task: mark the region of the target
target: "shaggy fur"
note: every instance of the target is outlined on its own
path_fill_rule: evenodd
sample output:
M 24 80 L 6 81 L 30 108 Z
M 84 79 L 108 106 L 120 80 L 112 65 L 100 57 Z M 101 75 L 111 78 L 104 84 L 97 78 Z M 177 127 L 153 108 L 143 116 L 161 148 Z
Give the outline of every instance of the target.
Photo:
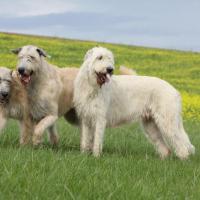
M 92 149 L 94 156 L 99 156 L 102 151 L 102 146 L 105 128 L 117 126 L 126 123 L 137 121 L 141 122 L 147 137 L 153 143 L 161 157 L 164 158 L 168 156 L 173 149 L 176 155 L 181 159 L 186 159 L 191 154 L 195 153 L 195 148 L 191 143 L 183 127 L 181 115 L 181 99 L 180 95 L 170 84 L 163 80 L 154 77 L 125 75 L 117 76 L 111 76 L 108 74 L 106 69 L 111 66 L 114 68 L 114 61 L 111 51 L 101 47 L 97 47 L 88 51 L 86 55 L 83 63 L 75 81 L 74 102 L 77 112 L 77 113 L 81 120 L 81 151 L 84 152 Z M 103 79 L 103 84 L 99 84 L 99 78 L 98 74 L 105 74 L 104 77 L 108 77 L 107 80 Z
M 32 135 L 33 125 L 30 118 L 29 111 L 27 95 L 26 91 L 19 78 L 17 75 L 17 72 L 4 67 L 0 67 L 0 130 L 2 130 L 6 123 L 9 118 L 11 118 L 19 120 L 20 124 L 21 135 L 20 140 L 20 144 L 24 145 L 25 144 L 29 143 Z
M 79 70 L 75 68 L 66 68 L 62 69 L 57 67 L 50 64 L 45 60 L 46 54 L 43 50 L 35 46 L 28 45 L 12 51 L 17 54 L 19 59 L 17 69 L 20 75 L 22 83 L 26 86 L 26 88 L 28 95 L 30 107 L 30 112 L 33 120 L 36 124 L 33 137 L 33 144 L 35 145 L 40 144 L 45 130 L 47 129 L 49 133 L 51 144 L 57 144 L 58 140 L 58 135 L 56 130 L 55 123 L 58 118 L 62 116 L 72 117 L 66 113 L 72 108 L 73 90 L 73 82 Z

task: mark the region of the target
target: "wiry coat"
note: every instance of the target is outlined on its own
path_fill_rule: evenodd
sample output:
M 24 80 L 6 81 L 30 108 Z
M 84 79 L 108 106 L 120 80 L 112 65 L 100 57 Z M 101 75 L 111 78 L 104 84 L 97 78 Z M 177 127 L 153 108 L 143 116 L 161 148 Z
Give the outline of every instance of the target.
M 154 77 L 125 75 L 119 76 L 113 76 L 109 82 L 101 86 L 97 84 L 91 85 L 91 79 L 97 79 L 96 75 L 92 72 L 97 70 L 89 60 L 94 59 L 98 53 L 102 54 L 101 46 L 100 49 L 96 48 L 93 49 L 93 54 L 85 60 L 75 81 L 74 102 L 77 111 L 82 123 L 82 136 L 81 145 L 82 151 L 92 150 L 95 156 L 99 156 L 102 150 L 102 146 L 104 131 L 105 127 L 112 127 L 131 122 L 137 121 L 141 122 L 144 128 L 146 135 L 155 146 L 162 158 L 166 157 L 170 153 L 170 149 L 175 150 L 176 155 L 180 158 L 183 159 L 187 158 L 191 153 L 194 153 L 194 148 L 184 130 L 181 115 L 181 99 L 180 95 L 170 84 L 163 80 Z M 104 71 L 103 67 L 102 65 L 102 71 Z
M 49 127 L 50 136 L 51 142 L 56 145 L 57 142 L 57 134 L 54 127 L 54 136 L 52 132 L 51 132 L 55 122 L 58 118 L 62 116 L 67 115 L 68 111 L 72 109 L 73 107 L 72 101 L 73 97 L 73 82 L 78 71 L 78 69 L 74 68 L 68 68 L 62 69 L 55 66 L 51 65 L 44 60 L 43 63 L 43 67 L 40 72 L 40 76 L 37 76 L 32 84 L 27 87 L 31 108 L 30 112 L 33 119 L 37 124 L 35 129 L 35 133 L 33 139 L 34 144 L 37 144 L 41 142 L 41 137 L 45 129 Z M 45 121 L 44 121 L 46 117 L 50 117 Z
M 16 71 L 11 72 L 13 71 L 10 70 L 11 79 L 10 86 L 9 98 L 7 102 L 1 103 L 0 104 L 0 129 L 2 129 L 9 118 L 15 119 L 19 121 L 20 123 L 21 136 L 20 139 L 20 144 L 24 145 L 30 142 L 31 137 L 33 133 L 33 123 L 32 123 L 29 111 L 29 107 L 27 93 L 25 89 L 23 84 L 21 82 Z M 0 71 L 1 73 L 1 68 Z
M 30 105 L 30 110 L 32 121 L 36 124 L 33 137 L 33 144 L 37 145 L 37 144 L 41 143 L 42 137 L 46 128 L 50 134 L 50 140 L 52 144 L 57 144 L 58 140 L 58 137 L 55 125 L 57 119 L 62 116 L 71 117 L 67 115 L 67 114 L 73 106 L 72 104 L 73 96 L 73 82 L 79 69 L 73 68 L 69 68 L 61 69 L 56 66 L 50 64 L 45 60 L 46 54 L 43 50 L 35 46 L 29 45 L 18 49 L 13 52 L 18 54 L 19 60 L 17 67 L 23 81 L 25 81 L 28 98 Z

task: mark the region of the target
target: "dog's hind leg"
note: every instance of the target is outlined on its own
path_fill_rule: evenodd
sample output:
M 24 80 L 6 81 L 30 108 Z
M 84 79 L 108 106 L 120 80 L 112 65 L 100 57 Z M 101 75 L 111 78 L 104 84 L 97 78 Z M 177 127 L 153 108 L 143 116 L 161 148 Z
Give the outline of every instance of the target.
M 182 119 L 180 121 L 180 127 L 179 125 L 180 133 L 181 133 L 185 144 L 188 148 L 190 154 L 195 154 L 195 147 L 192 145 L 188 136 L 184 129 Z
M 54 115 L 50 115 L 44 118 L 36 125 L 35 130 L 33 136 L 33 144 L 36 145 L 40 144 L 41 142 L 41 140 L 45 130 L 50 127 L 55 123 L 58 118 L 59 117 Z
M 49 138 L 51 144 L 53 145 L 57 145 L 58 143 L 59 138 L 56 127 L 56 124 L 54 124 L 48 128 Z
M 171 152 L 169 148 L 165 142 L 158 128 L 153 120 L 143 120 L 142 123 L 144 130 L 145 134 L 150 141 L 155 147 L 159 154 L 161 158 L 162 159 L 163 159 L 170 155 Z
M 194 152 L 194 147 L 192 145 L 190 142 L 188 137 L 185 132 L 183 132 L 180 128 L 180 118 L 177 116 L 171 116 L 173 115 L 169 116 L 164 118 L 163 119 L 161 115 L 159 118 L 158 117 L 156 123 L 159 128 L 160 132 L 161 132 L 163 137 L 165 138 L 168 143 L 174 150 L 176 155 L 181 159 L 187 159 L 188 157 L 191 153 L 191 149 L 193 149 Z M 192 147 L 193 147 L 193 148 L 189 148 L 189 146 Z

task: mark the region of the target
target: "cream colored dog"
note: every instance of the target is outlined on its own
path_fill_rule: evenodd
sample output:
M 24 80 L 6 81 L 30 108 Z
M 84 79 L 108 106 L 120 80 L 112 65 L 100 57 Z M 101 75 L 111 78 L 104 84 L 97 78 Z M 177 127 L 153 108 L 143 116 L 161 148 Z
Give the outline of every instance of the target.
M 100 47 L 95 47 L 87 52 L 86 56 L 75 81 L 74 98 L 74 103 L 79 117 L 81 121 L 81 151 L 84 152 L 92 149 L 94 156 L 99 156 L 102 151 L 102 146 L 105 128 L 117 126 L 126 123 L 137 121 L 141 122 L 144 128 L 146 134 L 149 139 L 155 146 L 162 159 L 170 154 L 172 148 L 180 159 L 186 159 L 191 154 L 195 153 L 195 148 L 191 143 L 183 127 L 181 115 L 181 98 L 179 93 L 170 84 L 165 81 L 155 77 L 122 75 L 120 76 L 111 76 L 114 69 L 114 61 L 112 53 L 107 49 Z
M 73 106 L 72 102 L 73 98 L 73 82 L 77 74 L 79 69 L 75 68 L 59 68 L 50 64 L 45 60 L 46 54 L 43 50 L 35 46 L 29 45 L 16 49 L 12 52 L 18 55 L 18 62 L 17 69 L 20 76 L 21 81 L 25 86 L 28 94 L 28 98 L 30 106 L 30 112 L 32 119 L 35 124 L 35 128 L 33 138 L 33 144 L 36 145 L 41 143 L 42 137 L 46 128 L 48 131 L 50 136 L 50 140 L 52 144 L 57 144 L 58 141 L 58 137 L 55 125 L 57 119 L 62 116 L 68 117 L 68 112 Z
M 9 118 L 17 119 L 20 123 L 20 134 L 21 132 L 20 140 L 20 144 L 23 145 L 29 143 L 33 132 L 33 125 L 31 121 L 28 104 L 28 100 L 26 91 L 18 76 L 17 77 L 17 72 L 4 67 L 0 67 L 0 130 L 2 130 L 6 123 Z

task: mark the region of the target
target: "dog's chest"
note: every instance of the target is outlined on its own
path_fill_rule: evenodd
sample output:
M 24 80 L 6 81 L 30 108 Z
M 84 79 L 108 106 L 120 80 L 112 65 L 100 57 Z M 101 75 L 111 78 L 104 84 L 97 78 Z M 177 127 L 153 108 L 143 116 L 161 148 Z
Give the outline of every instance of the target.
M 8 109 L 8 115 L 10 118 L 17 119 L 22 119 L 23 117 L 23 107 L 21 105 L 17 104 L 13 104 L 9 106 Z
M 92 94 L 85 96 L 85 101 L 82 101 L 82 106 L 81 104 L 80 109 L 81 115 L 85 117 L 88 121 L 92 121 L 99 117 L 101 117 L 105 118 L 108 108 L 110 100 L 109 95 L 108 96 L 107 93 L 100 92 L 102 93 Z
M 49 101 L 47 100 L 41 99 L 37 99 L 39 100 L 31 101 L 30 99 L 30 110 L 31 116 L 34 121 L 39 121 L 46 116 L 50 114 L 51 114 L 51 106 L 49 105 Z

